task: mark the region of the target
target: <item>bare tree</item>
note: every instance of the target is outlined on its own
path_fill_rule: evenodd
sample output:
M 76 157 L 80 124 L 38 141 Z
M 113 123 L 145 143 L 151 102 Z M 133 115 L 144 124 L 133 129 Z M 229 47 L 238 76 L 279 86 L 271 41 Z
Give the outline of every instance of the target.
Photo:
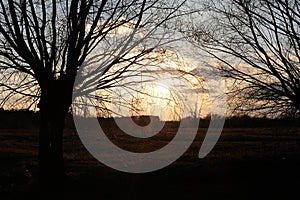
M 12 1 L 0 0 L 0 7 L 0 80 L 2 92 L 2 105 L 9 104 L 16 106 L 22 104 L 31 107 L 37 104 L 40 111 L 39 158 L 39 168 L 40 180 L 53 185 L 58 184 L 64 173 L 62 148 L 63 148 L 62 140 L 65 117 L 69 110 L 72 102 L 72 96 L 76 75 L 85 76 L 90 78 L 79 84 L 88 91 L 92 87 L 102 90 L 114 86 L 118 79 L 124 78 L 124 72 L 130 72 L 131 66 L 140 64 L 155 47 L 163 40 L 164 34 L 156 33 L 167 21 L 175 17 L 175 13 L 185 1 L 131 0 L 64 0 L 38 1 L 28 0 Z
M 300 110 L 300 15 L 300 2 L 296 0 L 231 0 L 219 1 L 211 1 L 201 2 L 200 8 L 201 18 L 193 20 L 193 24 L 186 33 L 191 37 L 193 43 L 207 54 L 211 66 L 219 68 L 224 76 L 229 78 L 228 84 L 231 89 L 230 95 L 234 96 L 235 108 L 240 111 L 262 111 L 269 114 L 296 113 Z

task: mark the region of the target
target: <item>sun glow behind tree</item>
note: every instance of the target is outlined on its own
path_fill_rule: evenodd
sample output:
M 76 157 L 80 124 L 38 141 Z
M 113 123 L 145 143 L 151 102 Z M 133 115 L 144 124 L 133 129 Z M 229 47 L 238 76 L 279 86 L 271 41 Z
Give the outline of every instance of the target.
M 96 107 L 97 113 L 91 113 L 91 109 L 82 110 L 78 102 L 79 108 L 73 107 L 73 111 L 80 115 L 88 117 L 93 117 L 97 116 L 106 117 L 135 116 L 148 115 L 159 116 L 161 120 L 179 120 L 188 117 L 195 117 L 206 116 L 210 110 L 210 106 L 209 91 L 203 88 L 207 87 L 201 75 L 192 71 L 197 66 L 186 60 L 177 52 L 169 50 L 159 50 L 149 54 L 148 59 L 143 59 L 140 64 L 132 66 L 130 70 L 124 73 L 124 77 L 116 82 L 113 87 L 101 90 L 97 90 L 94 94 L 89 95 L 89 99 L 79 100 L 92 107 Z M 122 65 L 117 65 L 112 69 L 111 73 L 122 69 Z M 102 97 L 100 100 L 96 97 Z M 191 97 L 196 95 L 196 98 Z

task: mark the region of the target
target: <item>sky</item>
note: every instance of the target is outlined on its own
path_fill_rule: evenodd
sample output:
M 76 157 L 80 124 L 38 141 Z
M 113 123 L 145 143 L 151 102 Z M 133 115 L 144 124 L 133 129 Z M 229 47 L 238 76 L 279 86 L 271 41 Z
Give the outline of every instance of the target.
M 127 79 L 122 79 L 117 83 L 120 87 L 104 90 L 97 93 L 98 95 L 107 96 L 106 102 L 101 102 L 100 106 L 104 106 L 110 110 L 110 116 L 147 115 L 153 115 L 158 116 L 163 120 L 175 120 L 186 117 L 201 117 L 205 116 L 211 112 L 212 104 L 217 100 L 218 89 L 223 90 L 223 82 L 217 74 L 213 74 L 208 67 L 204 65 L 203 58 L 190 44 L 183 41 L 180 34 L 168 29 L 173 27 L 169 22 L 167 29 L 159 29 L 152 38 L 143 39 L 147 30 L 141 30 L 135 33 L 135 37 L 131 43 L 141 40 L 143 45 L 150 45 L 155 37 L 160 37 L 159 49 L 149 56 L 156 57 L 156 61 L 147 63 L 143 63 L 143 67 L 138 66 L 131 68 L 134 74 L 126 73 Z M 126 44 L 126 39 L 121 43 L 122 39 L 131 37 L 131 33 L 134 31 L 125 24 L 107 36 L 107 40 L 103 40 L 92 53 L 91 57 L 96 56 L 101 63 L 97 63 L 99 70 L 92 65 L 85 68 L 88 72 L 100 77 L 103 63 L 108 62 L 113 58 L 104 58 L 107 52 L 119 53 L 117 48 L 123 49 L 121 45 Z M 22 102 L 12 105 L 21 95 L 16 95 L 7 103 L 5 108 L 19 108 L 26 108 L 33 103 L 32 110 L 39 110 L 35 107 L 38 101 L 34 102 L 30 99 L 26 99 Z M 123 66 L 117 66 L 112 69 L 112 73 L 122 67 Z M 101 108 L 97 115 L 103 115 L 107 116 L 107 113 L 101 113 Z M 89 30 L 90 25 L 86 24 L 86 31 Z M 98 101 L 93 103 L 98 106 Z M 176 21 L 171 21 L 176 25 Z M 214 111 L 213 112 L 220 113 L 220 111 Z M 193 71 L 193 75 L 189 74 Z

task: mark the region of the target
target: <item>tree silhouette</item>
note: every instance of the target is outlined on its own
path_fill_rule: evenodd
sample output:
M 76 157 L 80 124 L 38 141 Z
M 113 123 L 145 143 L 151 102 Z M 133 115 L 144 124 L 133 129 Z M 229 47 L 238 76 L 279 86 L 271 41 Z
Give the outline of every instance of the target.
M 63 146 L 62 142 L 64 123 L 64 119 L 70 108 L 76 76 L 91 77 L 80 85 L 85 88 L 94 87 L 101 89 L 113 87 L 117 80 L 124 78 L 124 73 L 128 72 L 132 65 L 141 64 L 143 60 L 147 59 L 147 55 L 154 50 L 166 35 L 155 32 L 169 20 L 176 16 L 176 12 L 185 1 L 131 0 L 68 0 L 36 1 L 30 0 L 12 1 L 0 0 L 0 69 L 1 73 L 0 80 L 2 92 L 2 105 L 10 103 L 14 106 L 25 104 L 30 107 L 37 105 L 40 110 L 39 159 L 39 177 L 42 184 L 47 183 L 53 186 L 58 185 L 64 175 L 63 158 L 62 150 Z
M 253 111 L 273 114 L 286 113 L 290 114 L 299 112 L 300 108 L 300 55 L 299 51 L 300 47 L 300 3 L 296 0 L 291 0 L 287 1 L 283 0 L 226 0 L 224 1 L 213 1 L 201 2 L 201 6 L 202 20 L 195 20 L 189 30 L 189 35 L 195 45 L 206 52 L 208 56 L 214 60 L 210 64 L 215 67 L 219 68 L 224 76 L 229 78 L 229 86 L 232 90 L 228 94 L 235 98 L 235 108 L 240 111 Z

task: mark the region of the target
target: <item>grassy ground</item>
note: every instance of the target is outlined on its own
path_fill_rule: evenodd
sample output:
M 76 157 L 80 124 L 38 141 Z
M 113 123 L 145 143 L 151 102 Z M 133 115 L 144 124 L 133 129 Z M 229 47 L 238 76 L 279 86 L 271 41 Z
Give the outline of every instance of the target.
M 291 199 L 295 195 L 299 195 L 297 191 L 300 185 L 300 128 L 237 128 L 233 129 L 225 128 L 219 141 L 211 153 L 205 159 L 198 159 L 197 155 L 205 133 L 205 129 L 200 129 L 195 141 L 184 155 L 177 161 L 171 165 L 159 171 L 143 174 L 130 174 L 116 171 L 105 166 L 93 158 L 84 148 L 74 130 L 67 130 L 64 138 L 65 164 L 66 175 L 64 199 L 110 199 L 221 199 L 259 199 L 263 198 L 270 199 L 274 198 Z M 0 130 L 0 199 L 19 199 L 41 197 L 38 193 L 38 186 L 36 181 L 37 173 L 37 157 L 38 131 L 30 129 L 26 130 L 10 130 Z M 109 127 L 106 130 L 112 141 L 123 148 L 140 152 L 145 152 L 162 147 L 170 141 L 176 132 L 176 126 L 170 126 L 155 137 L 145 140 L 134 140 L 121 134 L 119 130 Z

